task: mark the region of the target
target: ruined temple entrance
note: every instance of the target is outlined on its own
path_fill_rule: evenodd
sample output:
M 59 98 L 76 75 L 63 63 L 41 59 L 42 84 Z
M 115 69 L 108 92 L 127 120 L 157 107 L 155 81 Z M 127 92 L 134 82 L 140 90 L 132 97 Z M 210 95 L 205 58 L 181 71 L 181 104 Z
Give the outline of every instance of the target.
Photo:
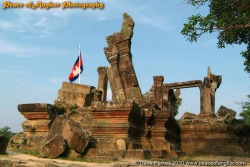
M 190 112 L 195 114 L 198 115 L 200 111 L 200 92 L 199 88 L 193 87 L 195 88 L 189 88 L 181 89 L 181 93 L 180 97 L 182 98 L 182 102 L 179 108 L 178 109 L 178 113 L 175 117 L 176 119 L 180 119 L 183 115 L 186 112 Z
M 215 115 L 215 93 L 217 89 L 220 86 L 222 79 L 223 78 L 219 75 L 215 75 L 211 73 L 210 68 L 209 66 L 208 68 L 208 73 L 206 77 L 204 77 L 204 81 L 203 82 L 200 80 L 194 80 L 182 82 L 178 82 L 166 84 L 163 85 L 163 88 L 168 90 L 171 89 L 176 89 L 193 88 L 198 87 L 200 92 L 200 112 L 199 116 L 204 117 L 214 117 Z

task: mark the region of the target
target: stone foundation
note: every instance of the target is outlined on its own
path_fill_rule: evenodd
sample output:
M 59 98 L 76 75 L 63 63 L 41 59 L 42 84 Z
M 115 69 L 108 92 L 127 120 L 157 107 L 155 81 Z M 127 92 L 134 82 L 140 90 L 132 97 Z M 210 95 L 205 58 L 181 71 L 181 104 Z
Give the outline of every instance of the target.
M 23 130 L 26 135 L 31 135 L 35 133 L 36 131 L 36 134 L 41 134 L 41 135 L 49 131 L 52 124 L 57 115 L 62 114 L 64 112 L 57 107 L 50 104 L 42 103 L 35 103 L 33 104 L 22 104 L 18 105 L 18 109 L 19 111 L 27 120 L 22 123 Z
M 237 156 L 246 155 L 249 153 L 248 149 L 249 149 L 247 141 L 246 135 L 249 131 L 246 126 L 240 127 L 238 123 L 228 124 L 221 120 L 217 120 L 217 118 L 213 118 L 203 123 L 204 119 L 194 119 L 192 123 L 184 124 L 186 123 L 180 125 L 181 129 L 181 150 L 187 154 L 194 154 L 199 153 L 222 155 L 239 155 Z M 238 126 L 237 131 L 229 130 L 237 127 Z M 241 123 L 243 126 L 244 124 L 242 121 Z

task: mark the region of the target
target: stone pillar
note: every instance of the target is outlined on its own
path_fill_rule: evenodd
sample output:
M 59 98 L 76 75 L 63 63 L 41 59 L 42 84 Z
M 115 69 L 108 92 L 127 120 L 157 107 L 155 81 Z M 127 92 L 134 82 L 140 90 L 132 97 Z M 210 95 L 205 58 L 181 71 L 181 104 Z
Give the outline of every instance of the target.
M 113 99 L 116 101 L 125 100 L 126 98 L 123 87 L 122 88 L 121 80 L 118 69 L 118 59 L 119 57 L 117 48 L 114 46 L 112 46 L 113 41 L 113 37 L 112 36 L 108 36 L 110 37 L 107 37 L 107 43 L 108 43 L 110 47 L 108 47 L 104 48 L 104 51 L 107 58 L 111 66 L 111 67 L 108 74 L 110 76 L 109 79 L 111 79 L 110 82 L 114 83 L 110 86 L 112 87 L 111 90 L 113 90 L 112 95 L 112 101 Z
M 125 92 L 127 99 L 138 99 L 142 98 L 142 94 L 139 85 L 134 68 L 132 62 L 132 58 L 131 54 L 130 49 L 131 42 L 129 41 L 132 39 L 126 39 L 126 40 L 119 42 L 117 45 L 120 54 L 119 65 L 119 73 L 121 77 L 122 84 L 125 90 Z
M 214 113 L 213 109 L 212 111 L 212 106 L 210 93 L 210 89 L 205 87 L 206 88 L 202 87 L 200 89 L 200 115 L 204 117 L 211 117 Z
M 169 88 L 165 88 L 167 87 L 163 88 L 162 92 L 163 90 L 163 108 L 161 109 L 166 110 L 168 111 L 166 112 L 170 112 L 168 103 L 169 103 L 168 95 L 169 93 Z
M 134 22 L 132 18 L 128 15 L 125 13 L 123 16 L 124 18 L 121 32 L 112 34 L 106 38 L 108 45 L 108 47 L 104 48 L 105 53 L 108 60 L 111 65 L 111 70 L 112 68 L 113 74 L 107 74 L 111 76 L 113 75 L 116 82 L 116 87 L 114 92 L 115 96 L 117 96 L 116 100 L 135 99 L 142 99 L 142 95 L 137 78 L 135 72 L 132 62 L 132 57 L 130 49 L 131 47 L 131 40 L 133 33 Z
M 208 74 L 207 77 L 204 78 L 204 82 L 203 83 L 200 87 L 200 94 L 201 92 L 200 99 L 201 100 L 200 107 L 200 116 L 207 117 L 211 117 L 215 116 L 215 93 L 217 89 L 220 85 L 222 80 L 222 78 L 220 75 L 216 75 L 212 74 L 209 66 L 208 70 Z
M 108 82 L 107 73 L 107 67 L 98 67 L 97 72 L 98 70 L 98 87 L 97 89 L 102 91 L 102 95 L 101 99 L 102 101 L 106 101 L 107 95 L 107 86 Z
M 155 101 L 158 106 L 162 109 L 163 107 L 163 87 L 164 77 L 162 76 L 155 76 L 153 77 L 154 83 L 154 87 L 155 97 Z

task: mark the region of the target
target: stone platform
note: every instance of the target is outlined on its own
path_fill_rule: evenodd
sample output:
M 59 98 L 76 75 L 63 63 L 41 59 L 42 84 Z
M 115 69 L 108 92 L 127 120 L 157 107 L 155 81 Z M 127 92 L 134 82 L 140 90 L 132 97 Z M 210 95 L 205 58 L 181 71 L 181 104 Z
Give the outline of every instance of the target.
M 29 135 L 34 132 L 42 134 L 46 132 L 49 132 L 49 130 L 53 122 L 57 115 L 62 114 L 63 114 L 63 110 L 61 110 L 57 107 L 53 105 L 44 103 L 34 103 L 32 104 L 22 104 L 18 105 L 18 108 L 19 112 L 28 120 L 25 120 L 22 124 L 23 129 L 25 134 Z
M 180 125 L 181 129 L 181 150 L 187 154 L 194 154 L 199 153 L 222 155 L 239 155 L 237 156 L 246 155 L 249 153 L 249 146 L 250 140 L 246 136 L 249 130 L 244 124 L 243 122 L 237 122 L 229 124 L 223 121 L 216 118 L 212 118 L 204 122 L 203 123 L 204 119 L 196 119 L 198 118 L 192 120 L 192 123 L 182 124 Z

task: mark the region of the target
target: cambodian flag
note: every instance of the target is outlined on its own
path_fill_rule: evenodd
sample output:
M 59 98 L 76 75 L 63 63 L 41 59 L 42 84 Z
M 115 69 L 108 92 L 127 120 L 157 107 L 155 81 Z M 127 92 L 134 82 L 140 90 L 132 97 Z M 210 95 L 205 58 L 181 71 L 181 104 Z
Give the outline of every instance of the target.
M 79 55 L 74 65 L 70 74 L 68 78 L 70 82 L 73 82 L 79 77 L 83 70 L 83 64 L 81 54 L 80 52 Z M 80 80 L 79 81 L 80 83 Z

